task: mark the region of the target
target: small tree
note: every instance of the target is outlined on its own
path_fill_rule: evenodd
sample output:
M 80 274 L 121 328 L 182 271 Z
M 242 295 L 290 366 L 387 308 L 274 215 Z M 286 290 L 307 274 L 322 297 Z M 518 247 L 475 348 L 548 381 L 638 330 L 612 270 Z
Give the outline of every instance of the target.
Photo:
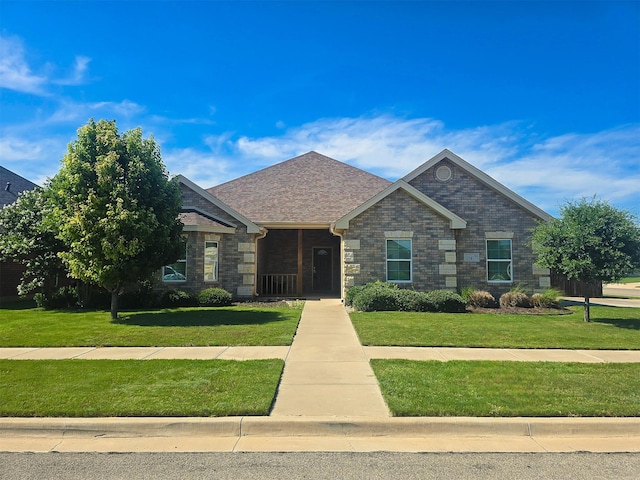
M 178 218 L 181 207 L 181 193 L 177 180 L 169 180 L 161 159 L 159 148 L 153 138 L 144 139 L 140 127 L 119 135 L 115 121 L 92 121 L 78 130 L 78 140 L 70 144 L 59 173 L 50 182 L 55 205 L 53 216 L 59 230 L 59 237 L 68 248 L 59 254 L 69 270 L 70 275 L 87 283 L 101 286 L 111 292 L 111 319 L 118 318 L 118 296 L 126 285 L 147 278 L 155 270 L 178 259 L 182 226 Z
M 594 198 L 590 200 L 584 199 L 578 202 L 569 202 L 561 208 L 561 218 L 539 225 L 533 232 L 533 248 L 538 257 L 538 265 L 556 270 L 570 279 L 575 279 L 584 283 L 590 283 L 596 281 L 611 282 L 621 278 L 640 266 L 640 228 L 635 217 L 628 212 L 614 208 L 604 201 L 599 201 Z M 584 322 L 590 322 L 589 296 L 585 293 L 584 312 Z
M 0 209 L 0 260 L 17 262 L 25 266 L 25 271 L 18 286 L 18 293 L 23 296 L 39 290 L 46 293 L 56 285 L 52 281 L 61 276 L 66 277 L 66 270 L 58 253 L 65 250 L 65 246 L 57 237 L 57 228 L 44 221 L 51 210 L 51 205 L 47 196 L 48 190 L 39 187 L 33 190 L 22 191 L 15 202 Z

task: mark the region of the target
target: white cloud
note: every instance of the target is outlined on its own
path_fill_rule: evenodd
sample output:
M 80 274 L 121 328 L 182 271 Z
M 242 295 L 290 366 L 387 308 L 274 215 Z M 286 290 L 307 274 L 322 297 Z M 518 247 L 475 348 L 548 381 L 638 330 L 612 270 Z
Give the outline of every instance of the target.
M 640 211 L 640 125 L 630 125 L 591 134 L 571 134 L 542 138 L 515 122 L 451 131 L 440 121 L 428 118 L 408 119 L 385 115 L 324 119 L 286 130 L 279 136 L 252 138 L 244 136 L 234 138 L 231 134 L 207 137 L 205 142 L 218 162 L 222 157 L 229 167 L 214 175 L 206 174 L 206 181 L 201 180 L 207 169 L 206 157 L 201 158 L 192 180 L 208 188 L 216 177 L 224 181 L 313 150 L 393 180 L 405 175 L 445 148 L 449 149 L 537 205 L 553 214 L 557 214 L 559 206 L 567 200 L 594 195 L 627 209 Z
M 88 71 L 88 65 L 91 60 L 89 57 L 83 56 L 76 56 L 75 60 L 74 67 L 71 73 L 68 77 L 57 79 L 53 79 L 51 82 L 60 85 L 83 85 L 86 81 L 86 75 Z
M 33 72 L 30 67 L 25 58 L 24 46 L 19 38 L 7 36 L 0 36 L 0 88 L 4 88 L 21 92 L 41 95 L 45 93 L 44 87 L 47 81 L 47 77 Z
M 120 102 L 111 102 L 107 101 L 99 102 L 78 103 L 70 101 L 62 100 L 57 109 L 47 120 L 48 123 L 66 123 L 83 124 L 91 118 L 106 118 L 110 119 L 115 118 L 124 120 L 128 120 L 135 116 L 145 112 L 145 107 L 128 100 L 124 100 Z
M 50 63 L 41 66 L 37 74 L 27 60 L 27 53 L 21 39 L 15 36 L 0 35 L 0 88 L 3 88 L 20 92 L 45 96 L 51 95 L 48 89 L 49 85 L 80 85 L 85 83 L 88 70 L 88 65 L 91 59 L 85 56 L 76 56 L 73 67 L 68 75 L 62 76 L 56 76 L 57 67 Z

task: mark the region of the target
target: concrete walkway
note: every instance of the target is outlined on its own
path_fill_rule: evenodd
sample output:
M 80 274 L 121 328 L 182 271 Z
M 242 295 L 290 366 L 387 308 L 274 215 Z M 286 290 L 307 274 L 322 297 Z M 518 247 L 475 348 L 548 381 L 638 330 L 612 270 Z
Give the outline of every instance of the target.
M 285 367 L 272 413 L 273 417 L 284 416 L 337 416 L 388 417 L 389 413 L 370 365 L 349 318 L 339 298 L 307 301 L 290 351 L 286 359 Z

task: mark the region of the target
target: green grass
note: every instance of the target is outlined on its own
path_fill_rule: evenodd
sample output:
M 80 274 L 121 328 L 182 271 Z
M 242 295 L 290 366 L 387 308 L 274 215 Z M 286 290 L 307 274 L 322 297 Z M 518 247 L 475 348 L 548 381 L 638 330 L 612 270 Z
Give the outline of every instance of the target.
M 631 283 L 639 283 L 640 281 L 640 277 L 628 277 L 621 279 L 618 283 L 626 284 Z
M 383 395 L 394 416 L 619 416 L 640 416 L 640 364 L 591 364 L 539 362 L 453 361 L 448 362 L 396 360 L 377 360 L 370 362 L 380 383 Z
M 363 345 L 398 346 L 439 346 L 462 347 L 520 348 L 614 349 L 640 349 L 640 308 L 592 307 L 592 322 L 584 323 L 582 307 L 571 307 L 572 313 L 568 315 L 521 315 L 476 313 L 458 314 L 395 312 L 354 312 L 349 315 Z
M 140 361 L 106 360 L 41 360 L 37 361 L 19 360 L 0 360 L 0 416 L 38 417 L 159 416 L 211 416 L 268 415 L 273 401 L 284 363 L 280 360 L 226 361 L 222 360 L 150 360 Z
M 50 311 L 34 308 L 0 308 L 0 347 L 19 347 L 24 346 L 41 347 L 96 346 L 221 346 L 290 345 L 301 315 L 300 308 L 235 306 L 220 308 L 186 308 L 167 310 L 155 310 L 121 313 L 121 317 L 115 322 L 111 321 L 108 311 Z

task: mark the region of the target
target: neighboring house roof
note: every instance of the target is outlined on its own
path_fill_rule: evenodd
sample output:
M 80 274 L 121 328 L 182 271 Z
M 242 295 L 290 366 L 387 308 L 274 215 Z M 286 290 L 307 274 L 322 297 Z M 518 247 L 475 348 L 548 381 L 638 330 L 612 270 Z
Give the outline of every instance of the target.
M 449 150 L 444 148 L 444 150 L 408 174 L 402 179 L 408 183 L 442 160 L 446 159 L 459 167 L 485 185 L 506 197 L 535 216 L 545 221 L 550 221 L 553 217 L 500 183 Z
M 340 229 L 348 229 L 350 220 L 354 218 L 382 200 L 392 193 L 400 189 L 404 190 L 408 194 L 441 216 L 449 220 L 451 229 L 461 229 L 466 228 L 467 222 L 463 219 L 401 179 L 400 179 L 341 218 L 335 224 L 335 228 Z
M 328 226 L 390 185 L 390 181 L 313 151 L 220 185 L 207 189 L 209 193 L 256 223 L 266 227 L 307 226 Z
M 261 228 L 243 215 L 228 205 L 224 203 L 197 185 L 187 178 L 181 175 L 177 176 L 179 182 L 183 184 L 198 194 L 211 203 L 230 215 L 241 223 L 247 227 L 247 233 L 261 233 Z M 198 209 L 188 206 L 183 206 L 183 211 L 191 210 L 206 213 Z M 209 216 L 210 219 L 215 217 Z M 218 218 L 214 220 L 220 221 Z
M 36 188 L 36 184 L 18 175 L 4 167 L 0 166 L 0 208 L 1 208 L 14 202 L 17 198 L 19 193 L 26 190 L 32 190 Z

